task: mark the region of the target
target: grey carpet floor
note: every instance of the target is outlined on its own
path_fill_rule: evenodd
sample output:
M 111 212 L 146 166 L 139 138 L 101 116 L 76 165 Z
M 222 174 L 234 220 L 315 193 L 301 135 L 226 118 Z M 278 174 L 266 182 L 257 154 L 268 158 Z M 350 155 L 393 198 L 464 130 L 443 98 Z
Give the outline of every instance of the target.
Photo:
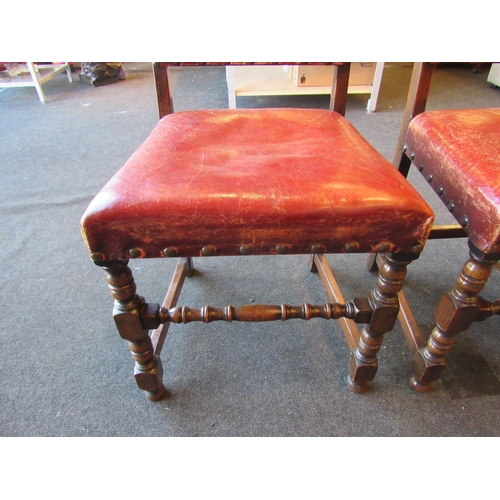
M 346 386 L 348 347 L 338 323 L 317 320 L 248 324 L 172 325 L 161 356 L 170 397 L 152 404 L 136 386 L 132 375 L 133 365 L 126 343 L 118 337 L 111 316 L 112 306 L 103 271 L 91 263 L 79 231 L 79 219 L 92 197 L 145 139 L 158 120 L 152 66 L 147 63 L 126 63 L 127 80 L 95 88 L 76 80 L 71 85 L 62 73 L 43 86 L 49 102 L 41 104 L 33 87 L 0 91 L 0 242 L 0 436 L 500 436 L 500 342 L 498 317 L 479 323 L 458 338 L 446 377 L 429 394 L 415 394 L 408 386 L 411 357 L 399 326 L 386 336 L 379 358 L 379 372 L 369 391 L 353 395 Z M 251 301 L 270 303 L 321 303 L 328 300 L 318 276 L 307 271 L 307 256 L 195 259 L 196 275 L 186 281 L 178 304 L 191 306 L 241 304 Z M 409 268 L 405 291 L 423 331 L 429 334 L 433 321 L 433 310 L 443 292 L 451 287 L 468 253 L 465 240 L 430 241 L 420 259 Z M 389 64 L 385 69 L 376 113 L 366 113 L 366 95 L 349 95 L 347 116 L 374 147 L 392 162 L 411 74 L 410 64 Z M 441 65 L 435 72 L 427 109 L 500 106 L 500 90 L 486 83 L 487 67 L 474 73 L 468 65 Z M 227 88 L 223 68 L 181 68 L 171 72 L 176 109 L 227 108 Z M 140 293 L 150 302 L 162 302 L 175 264 L 169 260 L 147 261 L 130 261 Z M 328 256 L 348 300 L 374 287 L 374 277 L 364 269 L 364 256 Z M 238 107 L 291 106 L 328 108 L 328 97 L 238 97 Z M 434 208 L 438 223 L 454 222 L 417 171 L 412 170 L 409 178 Z M 500 288 L 496 270 L 483 296 L 492 300 Z

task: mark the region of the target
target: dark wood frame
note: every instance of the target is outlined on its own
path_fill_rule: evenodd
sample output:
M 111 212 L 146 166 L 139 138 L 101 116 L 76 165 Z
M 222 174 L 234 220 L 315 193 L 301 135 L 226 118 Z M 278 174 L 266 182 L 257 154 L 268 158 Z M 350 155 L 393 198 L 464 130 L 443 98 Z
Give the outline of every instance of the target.
M 318 65 L 321 63 L 288 62 L 289 63 L 237 63 L 233 62 L 215 63 L 192 63 L 154 62 L 153 67 L 157 96 L 158 110 L 160 119 L 174 111 L 173 99 L 168 76 L 168 68 L 180 66 L 224 66 L 233 65 L 237 66 L 246 65 L 252 65 L 256 66 L 260 65 L 309 64 Z M 334 76 L 332 86 L 330 105 L 330 110 L 336 111 L 344 116 L 346 111 L 348 82 L 350 71 L 350 63 L 330 63 L 322 63 L 320 64 L 334 65 Z
M 162 305 L 149 303 L 137 294 L 133 275 L 127 261 L 94 261 L 106 271 L 109 288 L 114 301 L 113 316 L 120 336 L 128 341 L 130 350 L 135 361 L 135 376 L 138 386 L 154 401 L 162 398 L 167 392 L 163 384 L 163 371 L 160 355 L 170 323 L 225 321 L 266 321 L 319 318 L 340 320 L 343 332 L 351 351 L 348 363 L 348 387 L 354 392 L 363 392 L 374 378 L 378 368 L 377 354 L 382 344 L 384 334 L 393 329 L 400 311 L 400 295 L 408 264 L 419 257 L 422 247 L 418 246 L 413 253 L 385 253 L 377 256 L 378 277 L 375 288 L 366 296 L 346 302 L 322 249 L 312 249 L 309 264 L 310 271 L 318 273 L 332 303 L 317 305 L 303 304 L 298 306 L 253 304 L 220 308 L 206 306 L 201 308 L 175 307 L 186 277 L 192 276 L 194 268 L 192 258 L 180 258 Z M 350 63 L 325 63 L 334 65 L 334 75 L 329 109 L 345 116 Z M 168 68 L 181 63 L 153 63 L 160 119 L 173 111 L 172 96 L 168 78 Z M 219 65 L 240 63 L 209 63 Z M 291 63 L 269 63 L 274 64 L 295 64 Z

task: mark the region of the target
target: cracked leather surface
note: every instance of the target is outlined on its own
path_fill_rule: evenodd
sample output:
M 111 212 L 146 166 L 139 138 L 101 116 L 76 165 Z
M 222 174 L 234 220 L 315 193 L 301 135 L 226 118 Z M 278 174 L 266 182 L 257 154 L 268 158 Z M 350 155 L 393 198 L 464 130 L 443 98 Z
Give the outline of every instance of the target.
M 278 245 L 284 245 L 289 253 L 309 253 L 311 246 L 318 245 L 327 253 L 345 252 L 346 244 L 360 252 L 374 252 L 382 242 L 392 251 L 411 251 L 415 244 L 424 244 L 433 221 L 433 211 L 399 172 L 367 143 L 347 120 L 337 113 L 323 110 L 286 109 L 180 111 L 163 118 L 147 139 L 93 200 L 82 218 L 81 229 L 90 252 L 99 252 L 104 260 L 127 259 L 132 248 L 139 257 L 163 257 L 164 248 L 174 249 L 178 256 L 198 256 L 204 246 L 211 245 L 215 255 L 237 255 L 241 246 L 248 245 L 252 254 L 274 254 Z
M 458 222 L 464 225 L 472 243 L 482 251 L 492 253 L 500 253 L 500 107 L 499 108 L 475 109 L 432 111 L 423 113 L 414 118 L 410 124 L 407 136 L 408 153 L 415 154 L 413 162 L 427 179 L 432 176 L 430 184 L 438 193 Z

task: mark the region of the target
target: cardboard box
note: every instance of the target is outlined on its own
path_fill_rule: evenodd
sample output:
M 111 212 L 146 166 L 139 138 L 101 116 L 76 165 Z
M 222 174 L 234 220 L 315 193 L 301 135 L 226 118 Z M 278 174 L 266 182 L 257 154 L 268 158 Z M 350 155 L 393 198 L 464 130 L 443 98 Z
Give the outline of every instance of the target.
M 334 66 L 310 65 L 295 65 L 289 67 L 292 69 L 291 74 L 291 78 L 294 84 L 299 87 L 324 86 L 332 86 Z M 364 85 L 372 85 L 375 71 L 376 63 L 371 62 L 367 63 L 361 63 L 351 63 L 351 67 L 349 81 L 349 86 Z

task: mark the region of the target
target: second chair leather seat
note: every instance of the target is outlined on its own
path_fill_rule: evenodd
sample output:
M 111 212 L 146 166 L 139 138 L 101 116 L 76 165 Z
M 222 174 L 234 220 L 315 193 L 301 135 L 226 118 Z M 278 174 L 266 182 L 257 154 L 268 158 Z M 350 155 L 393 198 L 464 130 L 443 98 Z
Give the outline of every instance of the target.
M 411 122 L 406 139 L 408 151 L 413 157 L 413 162 L 436 191 L 456 219 L 466 230 L 471 241 L 479 250 L 489 253 L 500 253 L 500 154 L 500 107 L 488 109 L 472 109 L 428 111 L 419 115 Z

